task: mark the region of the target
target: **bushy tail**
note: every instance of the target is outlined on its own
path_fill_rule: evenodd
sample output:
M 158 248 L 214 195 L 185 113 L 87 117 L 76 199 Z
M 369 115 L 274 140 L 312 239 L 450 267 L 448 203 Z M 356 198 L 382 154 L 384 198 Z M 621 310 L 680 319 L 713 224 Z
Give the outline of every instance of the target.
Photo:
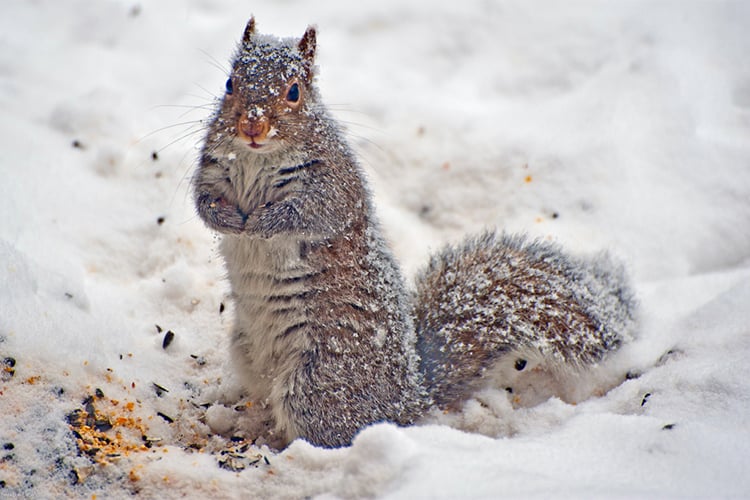
M 597 362 L 630 338 L 635 312 L 635 300 L 622 266 L 603 253 L 587 260 L 567 256 L 557 245 L 524 237 L 486 233 L 455 246 L 449 246 L 431 258 L 429 265 L 418 275 L 415 312 L 418 350 L 426 383 L 435 403 L 441 406 L 451 405 L 469 396 L 471 391 L 481 385 L 484 373 L 506 355 L 516 352 L 534 353 L 549 366 L 561 366 L 579 369 Z

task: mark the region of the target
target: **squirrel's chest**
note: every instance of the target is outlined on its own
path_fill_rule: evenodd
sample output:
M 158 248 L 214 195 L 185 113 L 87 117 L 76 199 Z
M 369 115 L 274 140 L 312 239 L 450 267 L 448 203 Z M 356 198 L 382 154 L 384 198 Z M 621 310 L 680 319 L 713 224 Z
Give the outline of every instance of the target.
M 235 330 L 248 338 L 247 342 L 265 345 L 283 341 L 292 331 L 307 321 L 306 299 L 310 292 L 316 271 L 304 257 L 304 245 L 298 238 L 290 236 L 276 236 L 269 239 L 245 237 L 227 237 L 222 242 L 222 251 L 224 255 L 236 310 L 236 321 Z

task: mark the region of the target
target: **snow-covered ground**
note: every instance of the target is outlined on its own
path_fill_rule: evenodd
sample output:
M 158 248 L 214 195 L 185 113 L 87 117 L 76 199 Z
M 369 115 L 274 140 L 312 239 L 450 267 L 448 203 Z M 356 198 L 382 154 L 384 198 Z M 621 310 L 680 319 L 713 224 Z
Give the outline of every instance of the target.
M 119 498 L 138 492 L 145 498 L 326 498 L 368 496 L 388 498 L 609 497 L 750 497 L 750 175 L 750 2 L 363 1 L 101 1 L 3 0 L 0 19 L 0 498 Z M 320 86 L 327 103 L 346 126 L 369 174 L 382 222 L 407 274 L 413 274 L 437 246 L 489 225 L 554 239 L 577 253 L 607 248 L 627 262 L 639 294 L 642 318 L 637 340 L 586 381 L 594 395 L 573 405 L 552 399 L 536 407 L 512 410 L 504 391 L 488 392 L 439 424 L 404 428 L 381 424 L 364 430 L 349 449 L 323 450 L 297 441 L 281 454 L 219 439 L 244 414 L 227 365 L 227 335 L 232 316 L 215 237 L 196 218 L 188 189 L 204 119 L 223 88 L 229 58 L 250 14 L 255 14 L 260 32 L 299 37 L 310 22 L 319 25 Z M 632 376 L 605 393 L 609 381 L 628 372 Z M 247 465 L 240 473 L 218 463 Z M 98 418 L 80 421 L 87 410 Z

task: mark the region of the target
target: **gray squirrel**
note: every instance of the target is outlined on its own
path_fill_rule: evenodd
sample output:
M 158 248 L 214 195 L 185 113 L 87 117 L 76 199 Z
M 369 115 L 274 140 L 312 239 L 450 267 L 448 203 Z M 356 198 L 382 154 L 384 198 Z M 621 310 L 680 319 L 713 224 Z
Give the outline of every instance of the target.
M 418 421 L 433 408 L 455 408 L 486 384 L 507 384 L 508 370 L 520 373 L 533 367 L 579 370 L 597 363 L 629 338 L 634 322 L 635 302 L 622 268 L 604 255 L 586 260 L 567 256 L 555 245 L 515 236 L 488 233 L 437 253 L 417 278 L 415 291 L 408 292 L 398 266 L 381 233 L 361 169 L 338 126 L 322 104 L 315 83 L 316 29 L 310 26 L 298 41 L 257 34 L 251 17 L 235 56 L 224 96 L 210 122 L 192 185 L 198 214 L 208 227 L 222 234 L 221 246 L 236 312 L 231 337 L 231 358 L 246 395 L 266 411 L 277 448 L 299 437 L 323 447 L 348 446 L 359 429 L 382 420 L 405 426 Z

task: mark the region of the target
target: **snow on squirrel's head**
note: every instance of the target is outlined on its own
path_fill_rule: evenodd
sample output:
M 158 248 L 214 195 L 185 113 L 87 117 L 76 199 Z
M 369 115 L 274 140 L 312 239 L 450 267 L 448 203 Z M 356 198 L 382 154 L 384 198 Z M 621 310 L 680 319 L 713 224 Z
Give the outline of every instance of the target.
M 247 145 L 255 153 L 265 153 L 277 150 L 285 140 L 292 139 L 297 127 L 304 122 L 303 116 L 310 114 L 315 96 L 313 85 L 315 71 L 316 29 L 310 25 L 299 40 L 292 38 L 281 39 L 270 35 L 257 34 L 255 30 L 255 21 L 252 17 L 248 22 L 240 44 L 233 60 L 231 74 L 226 83 L 226 90 L 219 114 L 234 130 L 236 137 Z

